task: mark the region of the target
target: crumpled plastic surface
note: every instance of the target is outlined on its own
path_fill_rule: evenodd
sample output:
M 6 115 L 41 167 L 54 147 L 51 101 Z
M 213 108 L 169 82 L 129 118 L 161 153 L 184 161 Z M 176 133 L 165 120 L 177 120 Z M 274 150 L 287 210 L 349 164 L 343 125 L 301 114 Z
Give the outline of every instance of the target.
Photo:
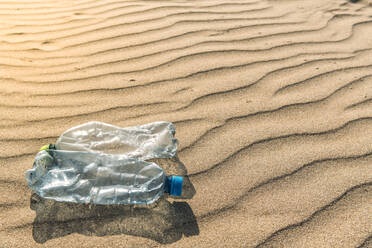
M 155 202 L 164 192 L 166 174 L 157 164 L 144 161 L 153 158 L 169 158 L 175 155 L 178 143 L 174 136 L 175 130 L 172 123 L 164 122 L 156 122 L 140 126 L 125 128 L 121 128 L 100 122 L 90 122 L 70 129 L 63 133 L 57 141 L 56 146 L 57 150 L 48 150 L 40 151 L 36 156 L 33 168 L 26 172 L 26 178 L 29 188 L 41 197 L 61 201 L 81 203 L 108 204 L 150 204 Z
M 99 152 L 110 154 L 119 154 L 125 157 L 137 158 L 143 160 L 154 158 L 169 158 L 175 155 L 178 143 L 177 139 L 174 139 L 175 129 L 172 123 L 166 122 L 155 122 L 139 126 L 123 128 L 100 122 L 90 122 L 74 127 L 64 132 L 59 138 L 56 143 L 56 149 L 61 150 Z

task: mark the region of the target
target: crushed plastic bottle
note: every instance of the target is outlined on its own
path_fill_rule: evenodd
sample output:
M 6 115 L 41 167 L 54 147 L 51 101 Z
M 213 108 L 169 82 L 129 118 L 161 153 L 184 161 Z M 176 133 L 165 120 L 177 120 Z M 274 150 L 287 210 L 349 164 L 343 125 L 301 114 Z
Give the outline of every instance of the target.
M 150 204 L 156 201 L 164 193 L 177 196 L 181 195 L 183 178 L 179 176 L 166 176 L 163 170 L 157 164 L 145 160 L 153 158 L 168 158 L 174 156 L 177 146 L 177 140 L 173 138 L 174 128 L 171 123 L 163 122 L 157 122 L 137 127 L 121 128 L 98 122 L 91 122 L 70 129 L 61 135 L 55 146 L 44 147 L 36 156 L 33 168 L 26 172 L 26 178 L 29 188 L 43 198 L 67 202 L 105 204 Z
M 126 159 L 120 156 L 105 154 L 85 152 L 52 150 L 43 150 L 38 153 L 36 157 L 33 169 L 26 171 L 26 177 L 28 185 L 32 190 L 43 198 L 69 202 L 103 204 L 150 204 L 154 202 L 165 192 L 175 195 L 179 195 L 182 188 L 182 177 L 173 176 L 167 177 L 162 169 L 154 163 L 151 163 L 131 158 Z
M 144 160 L 155 158 L 169 158 L 175 155 L 178 143 L 177 139 L 174 139 L 175 129 L 172 123 L 166 122 L 155 122 L 139 126 L 123 128 L 100 122 L 95 121 L 80 125 L 72 128 L 66 131 L 60 136 L 55 145 L 57 150 L 83 151 L 94 152 L 100 152 L 110 154 L 119 154 L 126 157 L 138 158 Z

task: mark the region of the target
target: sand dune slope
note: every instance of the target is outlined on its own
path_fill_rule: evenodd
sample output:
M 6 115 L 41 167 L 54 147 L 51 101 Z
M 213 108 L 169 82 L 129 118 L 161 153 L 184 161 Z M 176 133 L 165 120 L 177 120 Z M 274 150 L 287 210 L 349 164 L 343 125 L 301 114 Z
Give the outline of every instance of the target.
M 157 0 L 150 1 L 100 0 L 17 0 L 0 2 L 0 214 L 0 247 L 230 247 L 372 247 L 372 2 L 366 0 L 353 3 L 343 0 L 298 0 L 213 0 L 191 1 Z M 163 199 L 155 206 L 144 209 L 90 208 L 46 201 L 31 195 L 24 178 L 25 171 L 32 166 L 34 157 L 40 146 L 54 142 L 65 129 L 92 120 L 102 121 L 123 127 L 163 120 L 175 123 L 179 142 L 178 157 L 169 162 L 160 162 L 167 171 L 187 176 L 187 195 L 181 199 Z M 105 216 L 109 212 L 116 215 Z

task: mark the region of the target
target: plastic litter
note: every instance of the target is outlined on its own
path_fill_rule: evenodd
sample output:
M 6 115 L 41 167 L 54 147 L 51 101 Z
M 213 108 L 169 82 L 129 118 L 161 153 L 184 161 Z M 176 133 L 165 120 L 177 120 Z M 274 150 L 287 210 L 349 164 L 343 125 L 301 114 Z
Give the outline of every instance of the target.
M 181 195 L 183 178 L 179 176 L 166 176 L 164 171 L 156 164 L 145 160 L 156 158 L 169 158 L 175 155 L 178 143 L 174 137 L 175 131 L 174 126 L 167 122 L 156 122 L 136 127 L 122 128 L 99 122 L 91 122 L 69 129 L 60 136 L 55 145 L 44 146 L 36 156 L 33 168 L 26 172 L 28 187 L 41 197 L 58 201 L 100 204 L 150 204 L 156 201 L 164 193 L 177 196 Z
M 166 122 L 155 122 L 139 126 L 123 128 L 100 122 L 90 122 L 74 127 L 64 132 L 58 139 L 55 145 L 57 150 L 100 152 L 110 154 L 119 154 L 124 157 L 130 157 L 145 160 L 153 158 L 169 158 L 175 155 L 178 143 L 177 139 L 174 138 L 175 129 L 172 123 Z

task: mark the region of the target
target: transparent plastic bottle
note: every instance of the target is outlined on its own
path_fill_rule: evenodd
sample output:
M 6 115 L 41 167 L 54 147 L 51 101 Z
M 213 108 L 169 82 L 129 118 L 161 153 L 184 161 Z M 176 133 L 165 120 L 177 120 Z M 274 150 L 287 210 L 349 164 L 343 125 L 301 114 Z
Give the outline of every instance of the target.
M 162 168 L 154 163 L 145 161 L 152 158 L 169 158 L 175 155 L 177 147 L 177 141 L 174 137 L 174 128 L 171 123 L 163 122 L 156 122 L 141 126 L 126 128 L 121 128 L 99 122 L 91 122 L 72 128 L 63 133 L 55 145 L 44 146 L 37 155 L 32 169 L 26 171 L 26 178 L 29 188 L 41 197 L 60 201 L 82 203 L 107 204 L 152 204 L 164 193 L 177 196 L 181 195 L 183 178 L 179 176 L 166 176 Z
M 113 155 L 85 152 L 50 150 L 42 150 L 37 154 L 33 168 L 26 172 L 26 178 L 29 188 L 42 197 L 48 199 L 60 201 L 82 203 L 107 204 L 150 204 L 154 202 L 164 193 L 168 193 L 172 195 L 180 195 L 182 191 L 182 177 L 176 176 L 167 177 L 162 169 L 154 163 L 139 160 L 130 158 L 125 158 Z
M 154 158 L 169 158 L 175 155 L 178 143 L 177 139 L 174 139 L 175 129 L 172 123 L 166 122 L 155 122 L 139 126 L 123 128 L 101 122 L 93 121 L 69 129 L 62 134 L 58 139 L 55 145 L 57 150 L 83 151 L 94 152 L 100 152 L 110 154 L 116 154 L 127 157 L 136 158 L 143 160 Z

